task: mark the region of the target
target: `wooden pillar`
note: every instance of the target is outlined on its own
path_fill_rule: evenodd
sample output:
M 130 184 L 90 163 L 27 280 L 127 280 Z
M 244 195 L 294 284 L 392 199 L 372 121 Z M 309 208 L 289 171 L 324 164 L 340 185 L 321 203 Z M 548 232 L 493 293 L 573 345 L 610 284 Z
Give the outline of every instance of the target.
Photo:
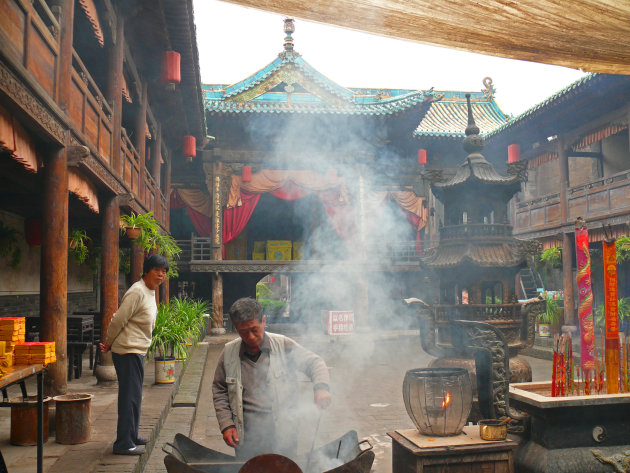
M 222 163 L 213 163 L 212 188 L 212 258 L 215 260 L 222 260 L 222 237 L 223 217 L 222 186 Z M 224 333 L 223 322 L 223 286 L 222 275 L 218 272 L 211 274 L 212 294 L 212 305 L 213 327 L 217 333 Z
M 70 99 L 72 62 L 73 40 L 74 8 L 74 0 L 62 0 L 58 3 L 61 8 L 60 29 L 59 64 L 58 101 L 57 102 L 62 110 L 67 111 L 69 106 Z
M 151 163 L 151 174 L 159 190 L 161 184 L 161 175 L 160 177 L 161 169 L 161 142 L 162 132 L 161 127 L 159 124 L 157 127 L 155 139 L 152 144 L 151 155 L 152 162 Z M 171 196 L 167 196 L 166 195 L 167 199 Z
M 577 326 L 574 308 L 574 282 L 572 266 L 573 256 L 573 239 L 571 233 L 563 233 L 563 253 L 562 257 L 563 271 L 564 305 L 564 324 L 567 326 Z
M 164 195 L 166 199 L 166 215 L 170 217 L 170 205 L 171 183 L 171 158 L 167 158 L 165 165 L 165 174 L 164 191 Z M 169 218 L 166 218 L 164 224 L 167 230 L 170 230 L 170 222 Z
M 137 241 L 132 241 L 131 248 L 130 273 L 130 280 L 131 284 L 135 283 L 141 278 L 142 274 L 142 269 L 144 261 L 144 250 Z
M 45 391 L 47 395 L 58 395 L 67 393 L 67 265 L 68 255 L 68 192 L 67 147 L 45 158 L 44 177 L 43 214 L 41 260 L 40 285 L 40 311 L 41 341 L 55 341 L 57 362 L 49 366 L 45 378 Z
M 115 172 L 121 174 L 121 159 L 120 161 L 121 149 L 122 115 L 122 93 L 123 73 L 124 51 L 124 19 L 120 14 L 115 18 L 116 24 L 114 39 L 114 43 L 111 48 L 109 57 L 107 83 L 107 99 L 112 108 L 112 160 L 111 165 Z
M 568 156 L 563 137 L 558 138 L 557 148 L 558 158 L 560 169 L 560 179 L 561 189 L 560 194 L 561 216 L 562 224 L 567 223 L 568 213 L 568 189 L 570 186 L 570 180 L 569 169 Z
M 102 214 L 101 231 L 101 291 L 100 310 L 102 319 L 101 332 L 101 341 L 105 340 L 109 324 L 118 306 L 119 245 L 119 225 L 120 215 L 119 202 L 116 195 L 103 199 L 101 210 Z M 111 352 L 101 354 L 101 363 L 95 373 L 98 381 L 116 381 L 116 375 L 112 361 Z
M 170 297 L 169 292 L 169 279 L 167 279 L 161 284 L 159 292 L 160 297 L 159 301 L 163 303 L 167 303 L 168 302 Z
M 136 118 L 135 127 L 135 146 L 139 156 L 139 193 L 141 202 L 145 202 L 145 188 L 146 150 L 146 135 L 147 95 L 147 85 L 145 83 L 141 85 L 141 95 Z

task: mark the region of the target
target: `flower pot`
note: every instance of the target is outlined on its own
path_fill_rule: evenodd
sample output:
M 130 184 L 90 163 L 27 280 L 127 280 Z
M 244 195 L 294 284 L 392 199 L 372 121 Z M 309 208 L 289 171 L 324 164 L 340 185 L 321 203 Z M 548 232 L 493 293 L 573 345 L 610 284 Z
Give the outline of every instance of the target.
M 538 326 L 538 333 L 540 337 L 550 337 L 551 335 L 551 324 L 545 323 L 540 323 L 539 321 Z
M 141 234 L 142 233 L 142 229 L 138 227 L 125 227 L 125 232 L 129 239 L 134 240 L 138 238 Z
M 69 239 L 68 243 L 68 247 L 71 251 L 72 250 L 76 249 L 77 245 L 77 241 L 75 240 Z
M 176 358 L 172 357 L 155 357 L 155 384 L 174 384 L 175 380 L 175 374 L 174 376 Z

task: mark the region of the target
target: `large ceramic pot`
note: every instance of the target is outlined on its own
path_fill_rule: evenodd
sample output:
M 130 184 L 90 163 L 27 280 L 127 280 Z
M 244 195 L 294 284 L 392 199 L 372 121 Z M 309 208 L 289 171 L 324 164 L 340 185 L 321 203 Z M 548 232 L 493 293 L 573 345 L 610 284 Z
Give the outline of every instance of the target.
M 461 433 L 470 413 L 472 402 L 472 388 L 469 375 L 466 369 L 460 368 L 425 368 L 407 371 L 403 384 L 403 396 L 406 409 L 411 419 L 422 434 L 434 436 L 449 436 Z

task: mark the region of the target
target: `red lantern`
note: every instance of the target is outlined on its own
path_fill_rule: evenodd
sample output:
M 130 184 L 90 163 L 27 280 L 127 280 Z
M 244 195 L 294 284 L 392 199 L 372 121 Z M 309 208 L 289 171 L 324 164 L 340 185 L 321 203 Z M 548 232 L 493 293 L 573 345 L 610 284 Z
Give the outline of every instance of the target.
M 183 146 L 183 154 L 187 161 L 192 161 L 193 158 L 196 157 L 196 141 L 195 137 L 190 135 L 183 136 L 182 148 Z
M 251 182 L 252 176 L 252 171 L 251 166 L 243 166 L 242 169 L 242 181 L 245 182 Z
M 164 51 L 162 59 L 161 82 L 174 88 L 175 85 L 181 83 L 180 54 L 174 51 Z
M 25 220 L 25 238 L 29 246 L 41 246 L 42 238 L 42 223 L 41 219 L 30 218 Z
M 512 144 L 508 146 L 508 163 L 512 163 L 517 162 L 520 160 L 520 145 L 516 144 Z
M 419 165 L 425 165 L 427 161 L 427 153 L 426 149 L 419 149 L 418 152 L 417 161 Z

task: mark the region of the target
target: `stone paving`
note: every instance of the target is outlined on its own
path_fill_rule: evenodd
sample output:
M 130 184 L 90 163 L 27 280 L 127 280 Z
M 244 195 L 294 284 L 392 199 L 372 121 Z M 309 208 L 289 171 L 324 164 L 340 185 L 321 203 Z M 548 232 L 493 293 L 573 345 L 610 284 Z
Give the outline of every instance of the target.
M 431 358 L 420 347 L 417 331 L 362 332 L 346 338 L 331 338 L 316 331 L 309 334 L 297 333 L 295 325 L 271 326 L 272 331 L 285 333 L 322 356 L 330 368 L 333 403 L 330 408 L 320 414 L 313 404 L 312 386 L 304 379 L 301 395 L 303 406 L 299 436 L 299 452 L 306 452 L 338 437 L 350 430 L 357 430 L 360 439 L 368 439 L 373 446 L 376 456 L 373 473 L 391 473 L 391 439 L 386 435 L 389 431 L 414 427 L 404 408 L 401 391 L 404 374 L 409 369 L 427 366 Z M 88 443 L 77 445 L 62 445 L 55 443 L 53 432 L 44 448 L 44 472 L 50 473 L 92 472 L 99 473 L 160 473 L 165 472 L 162 447 L 179 432 L 212 449 L 232 454 L 233 450 L 223 443 L 212 405 L 211 384 L 218 357 L 225 343 L 237 335 L 230 334 L 219 337 L 208 337 L 197 348 L 181 374 L 182 366 L 178 367 L 178 384 L 172 387 L 154 385 L 152 362 L 147 363 L 144 389 L 141 434 L 151 439 L 148 449 L 149 453 L 139 457 L 116 456 L 110 453 L 115 436 L 117 385 L 97 385 L 87 366 L 81 379 L 69 383 L 69 392 L 90 392 L 95 394 L 92 404 L 92 438 Z M 9 445 L 10 420 L 9 409 L 0 409 L 0 449 L 5 458 L 9 473 L 35 472 L 36 448 Z M 534 358 L 527 358 L 533 368 L 534 380 L 547 379 L 551 362 Z

